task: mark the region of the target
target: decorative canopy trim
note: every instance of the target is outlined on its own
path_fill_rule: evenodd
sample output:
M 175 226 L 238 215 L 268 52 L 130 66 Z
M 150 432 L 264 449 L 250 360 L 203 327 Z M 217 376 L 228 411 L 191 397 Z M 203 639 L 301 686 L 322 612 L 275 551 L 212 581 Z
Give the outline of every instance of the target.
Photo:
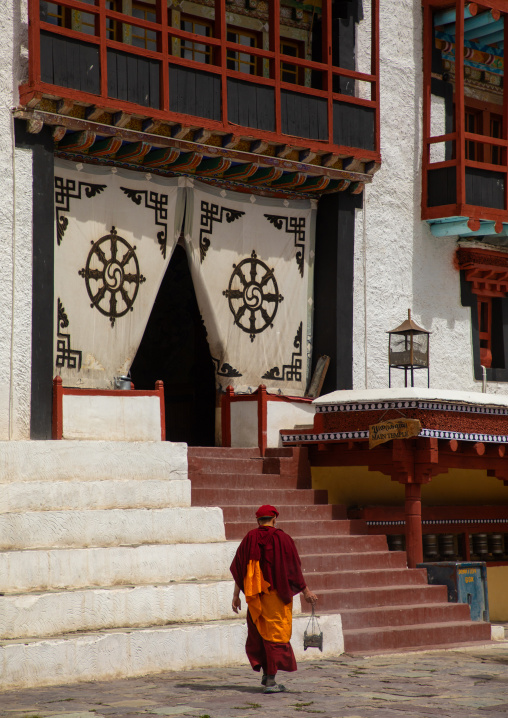
M 460 247 L 457 251 L 457 259 L 459 268 L 465 271 L 466 280 L 472 284 L 472 292 L 481 297 L 505 297 L 508 293 L 508 254 L 475 248 Z
M 414 409 L 434 411 L 445 411 L 508 416 L 508 408 L 504 407 L 475 405 L 458 403 L 415 401 L 381 401 L 379 402 L 373 402 L 341 404 L 330 404 L 316 405 L 316 413 L 354 412 L 395 409 Z
M 373 162 L 365 164 L 365 172 L 358 172 L 317 164 L 310 164 L 276 156 L 270 156 L 245 151 L 143 132 L 38 110 L 17 110 L 14 114 L 15 118 L 27 120 L 32 132 L 40 131 L 45 124 L 54 127 L 55 151 L 61 159 L 111 166 L 115 166 L 167 176 L 194 175 L 207 182 L 224 188 L 267 196 L 300 199 L 348 190 L 355 194 L 362 193 L 365 183 L 370 183 L 378 165 Z

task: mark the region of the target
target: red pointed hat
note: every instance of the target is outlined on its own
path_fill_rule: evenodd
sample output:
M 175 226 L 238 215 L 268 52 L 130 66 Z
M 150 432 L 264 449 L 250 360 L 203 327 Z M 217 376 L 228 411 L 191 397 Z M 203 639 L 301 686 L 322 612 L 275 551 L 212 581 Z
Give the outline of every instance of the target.
M 279 513 L 276 508 L 270 505 L 262 505 L 256 512 L 256 518 L 274 517 L 278 517 Z

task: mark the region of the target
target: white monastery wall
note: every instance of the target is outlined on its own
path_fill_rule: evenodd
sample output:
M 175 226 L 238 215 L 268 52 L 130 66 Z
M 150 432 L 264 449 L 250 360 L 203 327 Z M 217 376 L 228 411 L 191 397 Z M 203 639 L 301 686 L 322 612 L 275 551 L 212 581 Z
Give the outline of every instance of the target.
M 21 439 L 29 437 L 31 355 L 31 297 L 32 229 L 32 185 L 31 152 L 27 150 L 14 150 L 14 128 L 11 110 L 18 102 L 18 84 L 25 78 L 27 70 L 27 0 L 3 0 L 0 16 L 0 34 L 2 41 L 0 48 L 0 163 L 2 170 L 0 180 L 0 282 L 0 439 Z
M 405 319 L 410 307 L 414 319 L 432 332 L 430 339 L 430 387 L 481 392 L 481 382 L 474 380 L 473 367 L 470 308 L 461 306 L 459 272 L 452 266 L 457 237 L 434 238 L 421 216 L 422 96 L 423 80 L 422 55 L 422 14 L 420 0 L 391 0 L 380 4 L 381 140 L 382 166 L 365 190 L 363 210 L 358 210 L 355 231 L 354 328 L 354 389 L 375 389 L 388 387 L 387 336 L 384 331 L 394 328 Z M 358 69 L 369 73 L 370 3 L 365 2 L 365 19 L 358 27 Z M 435 98 L 432 122 L 436 133 L 440 128 L 439 99 Z M 508 389 L 504 383 L 488 383 L 488 393 L 506 393 Z M 392 386 L 403 386 L 403 372 L 395 370 L 392 374 Z M 426 371 L 415 373 L 417 386 L 426 386 Z

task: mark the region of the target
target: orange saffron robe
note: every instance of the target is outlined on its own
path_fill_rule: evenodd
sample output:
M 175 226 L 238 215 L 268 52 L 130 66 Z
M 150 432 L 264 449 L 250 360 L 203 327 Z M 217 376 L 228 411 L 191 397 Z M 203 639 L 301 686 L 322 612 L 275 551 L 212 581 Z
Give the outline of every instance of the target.
M 275 588 L 270 589 L 270 585 L 264 578 L 258 560 L 249 560 L 246 574 L 244 578 L 244 592 L 251 617 L 259 633 L 264 640 L 276 643 L 289 643 L 292 633 L 292 600 L 285 604 L 280 598 Z

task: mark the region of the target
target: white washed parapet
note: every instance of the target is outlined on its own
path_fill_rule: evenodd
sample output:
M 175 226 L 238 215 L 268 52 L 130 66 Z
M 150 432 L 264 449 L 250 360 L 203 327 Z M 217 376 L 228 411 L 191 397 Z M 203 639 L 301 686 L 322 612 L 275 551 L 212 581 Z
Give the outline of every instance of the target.
M 187 479 L 187 445 L 183 443 L 158 442 L 56 441 L 23 441 L 9 442 L 0 442 L 0 483 L 14 481 L 56 481 L 73 480 L 86 481 L 114 479 L 153 480 Z
M 80 588 L 91 586 L 142 585 L 191 580 L 216 579 L 230 579 L 229 567 L 239 542 L 216 542 L 218 543 L 126 546 L 103 548 L 10 551 L 0 552 L 0 593 Z
M 191 503 L 191 483 L 188 479 L 159 480 L 108 480 L 66 481 L 15 482 L 2 484 L 0 490 L 0 513 L 34 511 L 59 511 L 75 509 L 87 510 L 94 509 L 131 509 L 141 507 L 149 509 L 175 507 L 188 507 Z
M 225 532 L 222 510 L 218 508 L 183 507 L 160 509 L 125 509 L 70 511 L 49 511 L 0 514 L 0 550 L 15 550 L 37 548 L 75 547 L 75 548 L 164 543 L 191 543 L 225 541 Z

